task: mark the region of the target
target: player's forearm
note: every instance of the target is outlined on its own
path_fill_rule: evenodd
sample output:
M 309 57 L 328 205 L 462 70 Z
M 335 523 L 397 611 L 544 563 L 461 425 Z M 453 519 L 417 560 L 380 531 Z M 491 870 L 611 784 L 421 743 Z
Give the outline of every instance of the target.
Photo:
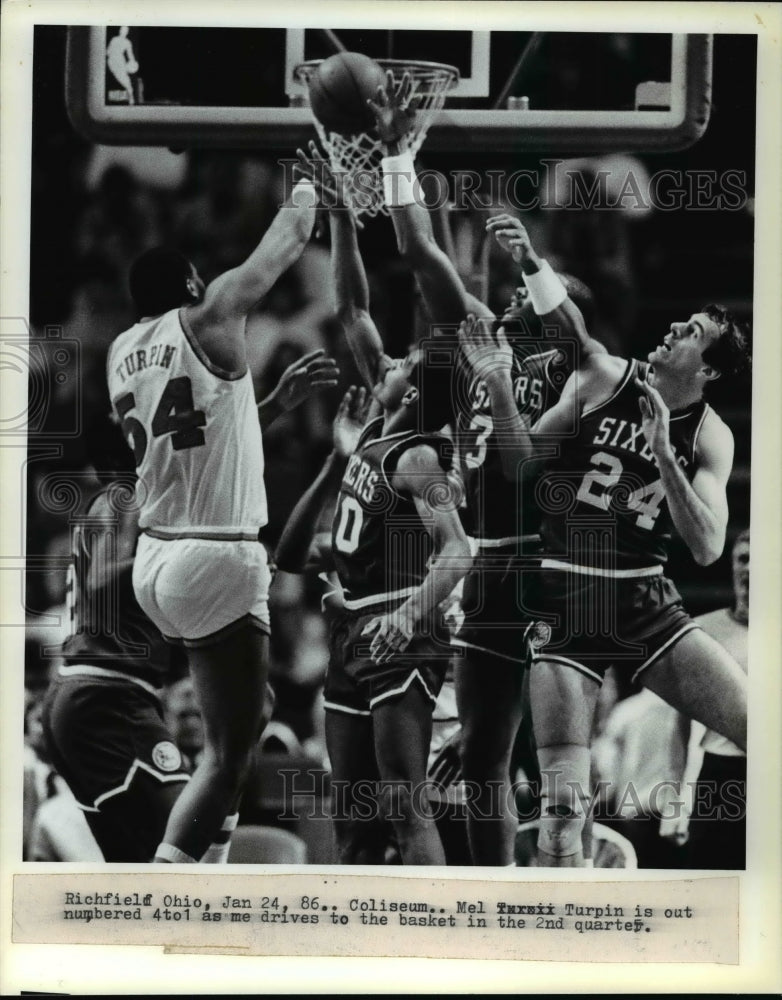
M 259 421 L 262 431 L 264 431 L 284 412 L 284 408 L 280 404 L 275 390 L 257 405 Z
M 255 274 L 258 285 L 269 287 L 301 256 L 310 239 L 316 218 L 317 197 L 312 186 L 301 182 L 294 189 L 290 198 L 279 210 L 262 240 L 247 260 L 242 269 Z
M 448 598 L 468 570 L 473 560 L 467 541 L 454 539 L 445 543 L 437 553 L 423 582 L 405 602 L 402 608 L 417 623 L 423 621 L 444 601 Z
M 299 259 L 309 241 L 315 221 L 317 198 L 313 186 L 299 183 L 294 190 L 290 200 L 280 209 L 258 245 L 243 264 L 226 272 L 213 281 L 207 289 L 205 303 L 214 316 L 244 316 L 259 302 L 281 275 Z
M 359 251 L 354 218 L 347 209 L 337 207 L 329 213 L 332 253 L 332 266 L 336 291 L 337 308 L 339 315 L 349 317 L 356 310 L 369 310 L 369 289 L 365 269 Z
M 432 319 L 439 323 L 459 323 L 468 311 L 466 289 L 453 263 L 436 241 L 428 209 L 423 202 L 423 194 L 417 180 L 412 158 L 408 153 L 398 157 L 392 156 L 383 159 L 385 198 L 394 228 L 399 252 L 413 270 Z
M 348 344 L 364 381 L 370 388 L 375 385 L 379 376 L 380 363 L 384 355 L 382 340 L 369 314 L 369 288 L 357 241 L 355 225 L 352 215 L 344 210 L 335 210 L 329 214 L 332 243 L 332 264 L 336 291 L 337 315 L 343 327 Z
M 301 572 L 306 566 L 311 546 L 316 533 L 318 520 L 328 498 L 337 488 L 344 472 L 347 459 L 332 451 L 315 480 L 296 504 L 284 528 L 275 553 L 275 561 L 279 568 L 288 572 Z
M 494 432 L 498 441 L 503 471 L 507 480 L 514 481 L 518 478 L 520 465 L 534 456 L 534 447 L 527 421 L 519 412 L 514 398 L 512 382 L 508 373 L 497 373 L 486 378 L 485 382 L 489 395 Z
M 714 512 L 698 495 L 677 462 L 672 450 L 668 447 L 655 455 L 668 506 L 674 526 L 690 550 L 698 565 L 709 565 L 718 559 L 724 547 L 726 526 L 725 519 Z
M 575 360 L 578 367 L 579 359 L 594 353 L 606 353 L 605 348 L 589 335 L 580 309 L 567 294 L 565 287 L 546 262 L 530 247 L 525 249 L 521 262 L 521 272 L 531 297 L 535 311 L 544 326 L 558 330 L 558 339 L 575 341 L 578 347 L 578 356 Z

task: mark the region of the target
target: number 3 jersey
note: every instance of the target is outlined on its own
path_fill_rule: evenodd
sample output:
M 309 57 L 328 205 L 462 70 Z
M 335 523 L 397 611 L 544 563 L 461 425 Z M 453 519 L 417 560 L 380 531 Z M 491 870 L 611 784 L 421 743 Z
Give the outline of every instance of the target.
M 506 477 L 502 462 L 502 435 L 494 426 L 488 390 L 483 380 L 473 375 L 465 360 L 460 369 L 459 405 L 456 425 L 460 471 L 464 480 L 467 503 L 467 531 L 480 541 L 495 547 L 500 542 L 532 541 L 539 529 L 539 514 L 532 500 L 532 491 L 524 481 L 511 482 Z M 522 341 L 515 345 L 511 375 L 514 397 L 519 413 L 525 416 L 531 425 L 558 401 L 573 366 L 567 347 L 540 351 L 541 344 Z
M 258 529 L 267 522 L 267 505 L 263 479 L 264 461 L 260 427 L 249 368 L 242 374 L 225 372 L 210 361 L 189 328 L 186 309 L 172 310 L 150 321 L 138 323 L 117 337 L 108 352 L 107 371 L 111 402 L 135 455 L 139 476 L 140 528 L 155 537 L 257 538 Z
M 382 436 L 383 417 L 379 417 L 365 426 L 355 451 L 348 461 L 338 495 L 332 531 L 332 550 L 338 575 L 344 591 L 344 606 L 351 610 L 396 603 L 405 599 L 424 579 L 433 550 L 431 538 L 411 495 L 394 489 L 390 483 L 399 460 L 405 451 L 422 444 L 430 445 L 437 453 L 443 470 L 447 473 L 452 461 L 453 444 L 442 435 L 406 431 Z M 432 486 L 431 504 L 454 502 L 454 496 L 446 497 L 447 486 L 438 483 Z
M 639 402 L 641 394 L 633 379 L 646 373 L 646 365 L 631 360 L 610 399 L 582 413 L 577 436 L 560 443 L 560 450 L 536 484 L 536 498 L 543 515 L 541 531 L 545 553 L 577 565 L 599 568 L 605 571 L 642 569 L 666 563 L 672 524 L 659 471 L 643 432 Z M 694 476 L 697 439 L 709 408 L 703 399 L 684 410 L 670 413 L 670 439 L 677 462 L 689 481 Z

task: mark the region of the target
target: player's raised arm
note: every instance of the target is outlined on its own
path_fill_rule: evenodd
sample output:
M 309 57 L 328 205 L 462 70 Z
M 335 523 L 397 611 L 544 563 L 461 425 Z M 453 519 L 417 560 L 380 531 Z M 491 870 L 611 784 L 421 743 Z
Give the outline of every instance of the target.
M 524 282 L 528 290 L 535 312 L 545 325 L 559 328 L 561 337 L 575 339 L 579 346 L 578 365 L 589 355 L 607 353 L 604 346 L 589 335 L 582 312 L 568 294 L 566 287 L 547 262 L 538 256 L 533 247 L 527 230 L 519 219 L 505 212 L 488 220 L 485 229 L 494 236 L 498 244 L 510 254 L 515 262 L 520 264 Z
M 521 464 L 533 456 L 534 446 L 527 421 L 520 413 L 515 399 L 512 381 L 513 352 L 501 326 L 494 335 L 487 321 L 479 320 L 472 314 L 459 327 L 459 344 L 475 376 L 484 382 L 488 391 L 494 432 L 497 436 L 504 476 L 511 481 L 516 481 Z
M 275 554 L 275 562 L 281 570 L 293 573 L 302 572 L 307 564 L 315 536 L 319 517 L 327 500 L 334 494 L 343 475 L 348 458 L 356 448 L 365 421 L 367 396 L 366 389 L 351 386 L 343 397 L 333 426 L 333 448 L 316 478 L 294 507 L 282 532 Z
M 329 209 L 329 220 L 331 236 L 331 255 L 337 302 L 337 316 L 345 331 L 345 335 L 365 384 L 371 389 L 379 381 L 386 363 L 386 357 L 380 335 L 369 313 L 369 290 L 365 270 L 358 246 L 355 217 L 342 195 L 341 186 L 320 154 L 314 143 L 309 143 L 309 157 L 301 150 L 297 150 L 300 171 L 312 180 Z
M 431 445 L 421 444 L 404 452 L 391 479 L 394 489 L 407 492 L 412 496 L 417 510 L 432 537 L 434 552 L 426 577 L 405 602 L 392 612 L 373 620 L 366 628 L 365 634 L 374 633 L 371 648 L 372 658 L 380 664 L 405 648 L 414 634 L 435 610 L 452 592 L 472 564 L 472 554 L 453 499 L 453 489 Z
M 296 184 L 288 200 L 280 209 L 256 248 L 241 265 L 223 273 L 207 286 L 201 310 L 207 320 L 219 320 L 246 316 L 250 309 L 259 302 L 277 280 L 301 255 L 311 235 L 316 215 L 317 195 L 311 182 L 303 180 Z
M 376 99 L 370 103 L 376 119 L 377 132 L 387 151 L 382 163 L 385 201 L 390 211 L 400 253 L 413 269 L 431 319 L 438 324 L 458 324 L 469 311 L 479 316 L 493 316 L 487 307 L 467 291 L 454 265 L 436 242 L 427 208 L 422 202 L 422 194 L 417 184 L 413 160 L 405 137 L 417 105 L 415 97 L 410 97 L 410 78 L 406 73 L 398 87 L 394 85 L 393 75 L 389 73 L 386 87 L 379 89 Z
M 671 444 L 669 428 L 670 412 L 661 395 L 648 380 L 635 380 L 644 394 L 640 399 L 643 433 L 656 460 L 673 524 L 699 565 L 709 565 L 718 559 L 724 547 L 728 519 L 727 484 L 732 467 L 734 448 L 733 435 L 725 423 L 711 410 L 706 412 L 698 440 L 696 456 L 697 468 L 690 483 L 679 464 Z
M 187 308 L 187 324 L 209 360 L 227 372 L 241 371 L 246 367 L 245 322 L 247 314 L 263 297 L 280 277 L 301 255 L 310 237 L 315 222 L 317 195 L 310 181 L 301 181 L 294 188 L 290 198 L 280 209 L 256 248 L 242 264 L 225 272 L 213 280 L 205 289 L 201 301 Z

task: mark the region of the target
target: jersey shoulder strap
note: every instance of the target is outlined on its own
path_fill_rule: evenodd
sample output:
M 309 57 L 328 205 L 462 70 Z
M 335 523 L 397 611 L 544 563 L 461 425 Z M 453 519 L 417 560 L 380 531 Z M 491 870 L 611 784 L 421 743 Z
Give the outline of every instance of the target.
M 366 423 L 360 434 L 355 450 L 357 451 L 363 446 L 369 443 L 377 437 L 378 437 L 382 428 L 384 418 L 382 414 Z
M 393 490 L 391 479 L 400 459 L 404 453 L 415 447 L 427 445 L 433 448 L 437 455 L 439 463 L 444 472 L 450 471 L 454 466 L 455 451 L 453 442 L 443 434 L 412 431 L 390 445 L 380 460 L 381 471 L 388 487 Z

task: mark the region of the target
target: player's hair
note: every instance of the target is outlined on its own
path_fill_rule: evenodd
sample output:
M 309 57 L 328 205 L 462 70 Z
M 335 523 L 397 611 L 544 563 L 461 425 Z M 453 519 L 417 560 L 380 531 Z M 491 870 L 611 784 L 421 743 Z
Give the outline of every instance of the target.
M 85 448 L 87 459 L 93 467 L 99 481 L 105 485 L 114 481 L 117 475 L 122 474 L 135 475 L 136 471 L 134 456 L 123 435 L 120 427 L 111 413 L 101 412 L 88 421 L 85 431 Z
M 445 344 L 446 338 L 443 338 L 444 351 L 422 349 L 420 357 L 412 367 L 409 374 L 409 382 L 417 388 L 419 393 L 418 412 L 418 428 L 423 431 L 436 431 L 454 420 L 453 388 L 454 362 L 448 363 L 448 357 L 455 358 L 458 346 L 455 341 Z
M 701 312 L 705 313 L 719 327 L 719 338 L 702 353 L 703 360 L 718 371 L 720 375 L 730 377 L 735 376 L 749 369 L 751 363 L 748 334 L 738 323 L 731 313 L 723 305 L 709 304 L 702 308 Z
M 192 273 L 191 263 L 184 255 L 175 249 L 164 247 L 156 247 L 145 252 L 131 265 L 129 276 L 129 290 L 139 316 L 155 316 L 188 303 L 188 294 L 186 284 Z

